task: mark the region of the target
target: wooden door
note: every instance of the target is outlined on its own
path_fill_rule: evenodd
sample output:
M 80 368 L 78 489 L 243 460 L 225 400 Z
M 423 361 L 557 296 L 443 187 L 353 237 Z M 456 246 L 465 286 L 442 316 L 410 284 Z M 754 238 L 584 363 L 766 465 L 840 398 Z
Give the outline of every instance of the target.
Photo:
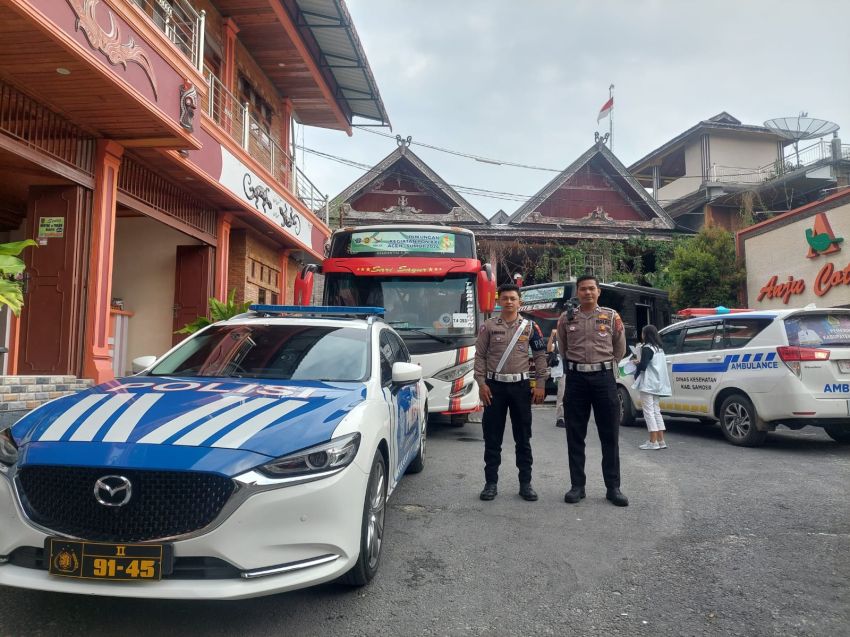
M 211 247 L 204 245 L 179 245 L 177 250 L 175 288 L 174 297 L 174 310 L 173 331 L 179 330 L 199 317 L 208 315 L 208 300 L 212 294 L 212 268 L 214 261 Z M 173 334 L 173 345 L 186 338 L 186 334 Z
M 61 226 L 61 236 L 42 237 L 39 247 L 28 248 L 23 252 L 28 280 L 21 320 L 18 373 L 52 375 L 79 374 L 81 365 L 80 356 L 84 325 L 83 268 L 87 259 L 85 251 L 88 213 L 91 207 L 91 192 L 79 187 L 34 187 L 30 189 L 27 218 L 28 236 L 39 242 L 40 219 L 51 218 L 52 234 L 59 234 L 56 229 Z

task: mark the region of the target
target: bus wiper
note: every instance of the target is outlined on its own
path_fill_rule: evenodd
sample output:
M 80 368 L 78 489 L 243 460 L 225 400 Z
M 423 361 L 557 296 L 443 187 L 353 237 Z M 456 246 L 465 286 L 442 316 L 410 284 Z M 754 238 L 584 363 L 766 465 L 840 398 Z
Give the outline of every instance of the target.
M 450 344 L 453 342 L 445 338 L 428 332 L 424 330 L 418 328 L 408 327 L 399 326 L 393 326 L 397 331 L 410 332 L 414 332 L 431 338 L 432 339 L 444 344 Z M 389 324 L 392 325 L 392 322 Z

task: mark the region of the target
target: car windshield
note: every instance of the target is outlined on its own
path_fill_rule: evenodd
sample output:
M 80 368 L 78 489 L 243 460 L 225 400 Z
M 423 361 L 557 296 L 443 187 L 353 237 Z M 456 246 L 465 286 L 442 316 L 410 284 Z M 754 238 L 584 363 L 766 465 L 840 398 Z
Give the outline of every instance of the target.
M 306 325 L 261 324 L 214 325 L 195 337 L 185 341 L 150 371 L 150 375 L 261 378 L 288 380 L 344 381 L 360 381 L 366 377 L 368 361 L 368 332 L 363 329 Z
M 385 308 L 384 319 L 406 338 L 418 331 L 442 337 L 467 337 L 476 335 L 476 309 L 473 282 L 468 278 L 458 278 L 362 277 L 329 275 L 327 279 L 329 304 L 381 306 Z
M 850 347 L 850 313 L 828 312 L 810 313 L 789 317 L 784 323 L 789 345 L 805 347 Z

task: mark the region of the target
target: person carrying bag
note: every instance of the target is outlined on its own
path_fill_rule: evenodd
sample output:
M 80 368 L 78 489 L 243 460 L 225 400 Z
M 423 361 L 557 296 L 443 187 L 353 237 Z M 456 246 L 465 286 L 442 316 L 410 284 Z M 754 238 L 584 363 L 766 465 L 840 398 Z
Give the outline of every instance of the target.
M 666 358 L 657 329 L 652 325 L 646 325 L 642 331 L 642 346 L 640 356 L 640 360 L 636 362 L 635 381 L 631 387 L 640 392 L 643 414 L 649 434 L 649 439 L 638 447 L 643 450 L 656 450 L 669 448 L 664 438 L 665 426 L 660 409 L 660 397 L 672 396 L 670 379 L 667 367 Z

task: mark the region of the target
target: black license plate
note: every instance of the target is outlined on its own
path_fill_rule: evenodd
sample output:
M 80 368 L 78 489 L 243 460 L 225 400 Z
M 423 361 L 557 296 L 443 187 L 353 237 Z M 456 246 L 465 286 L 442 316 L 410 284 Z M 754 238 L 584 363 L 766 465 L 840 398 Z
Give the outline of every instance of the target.
M 114 544 L 64 540 L 60 538 L 48 538 L 46 549 L 49 559 L 49 573 L 53 575 L 85 579 L 129 581 L 156 581 L 161 579 L 164 571 L 170 573 L 171 546 L 158 544 Z

